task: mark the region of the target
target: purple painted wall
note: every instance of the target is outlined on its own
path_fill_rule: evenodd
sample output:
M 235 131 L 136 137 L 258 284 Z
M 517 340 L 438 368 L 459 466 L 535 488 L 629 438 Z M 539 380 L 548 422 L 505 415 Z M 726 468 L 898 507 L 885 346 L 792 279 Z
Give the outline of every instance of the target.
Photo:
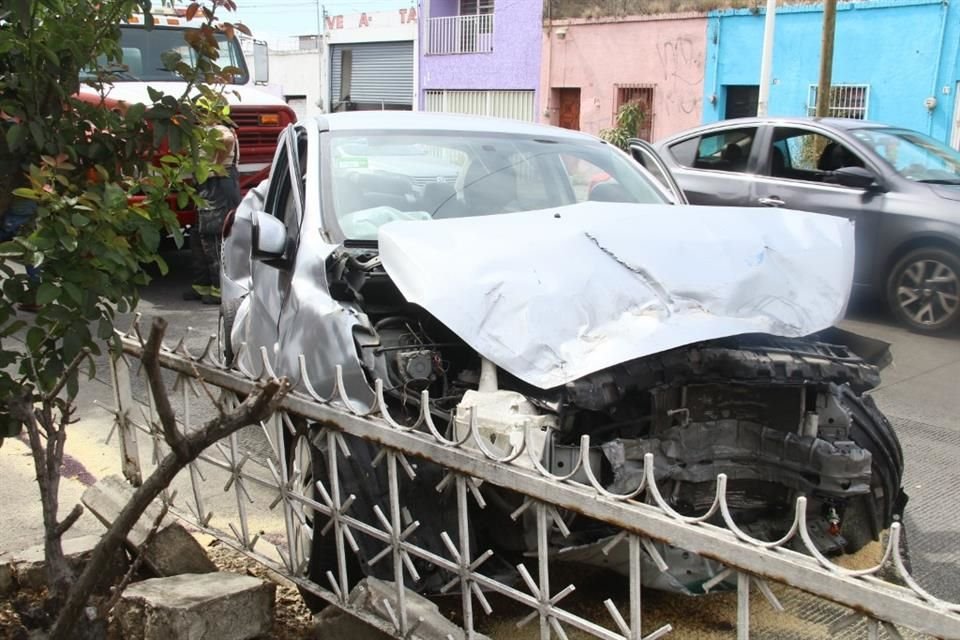
M 535 112 L 539 113 L 540 98 L 539 93 L 542 26 L 542 3 L 538 0 L 494 0 L 493 52 L 452 55 L 427 55 L 424 36 L 429 18 L 458 14 L 459 0 L 420 0 L 420 109 L 424 106 L 426 90 L 442 89 L 453 90 L 531 90 L 535 92 Z

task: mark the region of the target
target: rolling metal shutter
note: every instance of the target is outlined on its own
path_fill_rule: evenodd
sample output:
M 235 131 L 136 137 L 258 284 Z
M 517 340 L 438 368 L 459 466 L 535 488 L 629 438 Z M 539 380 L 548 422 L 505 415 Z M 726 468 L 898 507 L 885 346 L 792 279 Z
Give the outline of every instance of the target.
M 330 46 L 331 64 L 331 102 L 334 106 L 341 101 L 341 80 L 343 76 L 343 62 L 345 58 L 350 68 L 349 74 L 350 98 L 355 103 L 383 103 L 413 105 L 413 41 L 395 42 L 339 44 Z M 343 52 L 350 51 L 345 57 Z
M 535 97 L 534 91 L 512 90 L 502 91 L 498 90 L 427 90 L 425 105 L 426 111 L 492 116 L 531 122 L 535 121 L 534 105 Z

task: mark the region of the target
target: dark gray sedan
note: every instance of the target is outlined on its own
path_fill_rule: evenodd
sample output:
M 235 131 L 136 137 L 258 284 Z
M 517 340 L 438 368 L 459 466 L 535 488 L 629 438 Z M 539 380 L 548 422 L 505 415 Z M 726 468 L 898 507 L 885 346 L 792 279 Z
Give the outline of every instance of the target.
M 885 298 L 899 321 L 919 332 L 939 332 L 960 321 L 960 153 L 916 131 L 853 119 L 751 118 L 720 122 L 680 133 L 658 143 L 657 149 L 692 204 L 782 207 L 848 217 L 856 222 L 855 285 Z

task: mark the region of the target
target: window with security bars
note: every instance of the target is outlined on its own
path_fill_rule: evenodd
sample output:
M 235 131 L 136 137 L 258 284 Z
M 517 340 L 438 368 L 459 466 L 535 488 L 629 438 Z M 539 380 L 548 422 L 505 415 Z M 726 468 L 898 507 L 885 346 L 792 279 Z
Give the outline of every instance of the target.
M 654 114 L 653 105 L 653 98 L 655 85 L 645 84 L 617 84 L 616 89 L 616 99 L 613 116 L 615 125 L 616 116 L 621 106 L 635 101 L 640 104 L 644 116 L 636 132 L 637 137 L 647 141 L 652 139 L 652 128 Z
M 460 7 L 460 15 L 465 15 L 486 14 L 493 13 L 494 9 L 494 0 L 461 0 Z
M 857 84 L 839 84 L 830 86 L 830 95 L 828 117 L 859 119 L 866 119 L 868 113 L 869 95 L 869 85 Z M 818 87 L 810 84 L 808 93 L 807 110 L 807 115 L 813 117 L 816 113 Z

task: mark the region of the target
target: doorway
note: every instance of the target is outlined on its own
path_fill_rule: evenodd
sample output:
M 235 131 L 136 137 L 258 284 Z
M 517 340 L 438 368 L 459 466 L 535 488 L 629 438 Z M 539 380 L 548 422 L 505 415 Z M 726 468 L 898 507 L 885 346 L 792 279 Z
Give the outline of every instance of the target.
M 580 88 L 561 88 L 554 89 L 556 101 L 558 108 L 558 124 L 560 127 L 574 130 L 580 130 L 580 108 L 581 92 Z
M 726 88 L 726 96 L 724 118 L 728 119 L 746 117 L 755 117 L 757 114 L 759 95 L 759 85 L 728 85 Z

